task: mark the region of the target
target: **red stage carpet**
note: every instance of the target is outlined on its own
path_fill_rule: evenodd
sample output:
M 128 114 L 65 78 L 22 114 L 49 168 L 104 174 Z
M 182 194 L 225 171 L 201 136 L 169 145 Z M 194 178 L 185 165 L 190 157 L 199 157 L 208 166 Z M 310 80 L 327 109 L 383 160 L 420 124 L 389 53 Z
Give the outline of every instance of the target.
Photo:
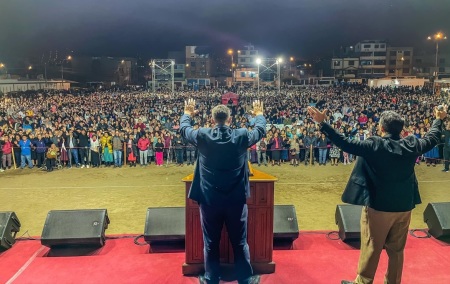
M 40 245 L 40 241 L 30 240 L 17 242 L 12 249 L 0 254 L 0 283 L 153 283 L 199 283 L 195 277 L 184 277 L 181 273 L 181 266 L 184 261 L 184 252 L 162 253 L 149 253 L 149 246 L 139 246 L 135 245 L 132 238 L 123 239 L 109 239 L 103 248 L 87 253 L 83 256 L 49 256 L 56 253 Z M 359 250 L 341 242 L 327 239 L 325 233 L 315 232 L 303 232 L 295 243 L 293 250 L 274 250 L 274 260 L 276 264 L 276 273 L 269 275 L 263 275 L 260 283 L 296 283 L 321 284 L 340 283 L 341 279 L 352 280 L 355 276 Z M 405 253 L 405 261 L 403 277 L 403 283 L 450 283 L 450 245 L 433 239 L 420 239 L 409 237 Z M 382 283 L 387 261 L 385 253 L 383 251 L 375 283 Z

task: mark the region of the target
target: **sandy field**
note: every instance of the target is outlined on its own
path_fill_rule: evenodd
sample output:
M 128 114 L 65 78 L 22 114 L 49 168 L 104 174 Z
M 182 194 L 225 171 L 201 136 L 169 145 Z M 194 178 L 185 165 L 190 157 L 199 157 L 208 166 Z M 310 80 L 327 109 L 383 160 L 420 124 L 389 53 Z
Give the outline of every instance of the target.
M 173 165 L 166 167 L 158 167 L 151 165 L 146 168 L 129 168 L 63 169 L 48 173 L 37 169 L 9 170 L 0 174 L 0 211 L 15 211 L 22 224 L 20 236 L 27 232 L 30 236 L 40 236 L 48 211 L 60 209 L 76 209 L 107 208 L 111 223 L 106 234 L 144 233 L 146 209 L 152 207 L 184 206 L 184 185 L 180 179 L 193 172 L 193 166 L 177 167 Z M 341 204 L 340 197 L 353 166 L 342 164 L 336 167 L 326 166 L 304 166 L 294 167 L 287 165 L 256 168 L 280 178 L 275 187 L 275 204 L 295 204 L 300 230 L 337 230 L 334 219 L 336 205 Z M 423 223 L 423 212 L 428 202 L 450 202 L 450 173 L 443 173 L 439 165 L 434 168 L 421 165 L 416 167 L 423 203 L 413 211 L 411 228 L 425 228 L 427 224 Z

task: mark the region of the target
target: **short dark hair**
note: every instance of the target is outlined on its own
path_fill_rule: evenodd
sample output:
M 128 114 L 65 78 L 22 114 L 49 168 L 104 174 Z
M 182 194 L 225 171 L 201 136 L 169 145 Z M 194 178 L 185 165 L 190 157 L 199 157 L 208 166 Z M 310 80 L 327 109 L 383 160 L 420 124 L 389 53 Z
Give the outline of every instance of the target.
M 397 113 L 393 111 L 384 111 L 381 115 L 380 119 L 380 123 L 385 132 L 390 134 L 393 135 L 400 135 L 400 134 L 403 129 L 405 122 L 403 118 Z
M 223 124 L 227 121 L 230 116 L 230 111 L 228 107 L 224 105 L 218 105 L 212 109 L 212 115 L 215 122 L 219 124 Z

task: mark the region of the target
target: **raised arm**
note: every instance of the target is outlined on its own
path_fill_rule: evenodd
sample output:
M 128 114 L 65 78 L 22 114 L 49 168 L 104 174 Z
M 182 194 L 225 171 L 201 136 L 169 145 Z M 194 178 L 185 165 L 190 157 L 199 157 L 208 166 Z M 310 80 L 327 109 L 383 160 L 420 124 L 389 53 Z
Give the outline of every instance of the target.
M 248 147 L 250 147 L 255 144 L 264 137 L 264 136 L 266 132 L 266 120 L 264 116 L 263 115 L 263 104 L 261 101 L 257 100 L 253 102 L 253 113 L 256 115 L 255 120 L 255 125 L 252 131 L 248 131 Z
M 180 132 L 182 137 L 187 141 L 195 146 L 197 146 L 197 140 L 198 130 L 194 130 L 191 124 L 191 118 L 195 113 L 195 101 L 194 99 L 190 99 L 187 101 L 185 101 L 184 116 L 183 114 L 180 120 Z
M 448 105 L 443 106 L 434 108 L 435 119 L 430 130 L 425 134 L 423 138 L 419 139 L 419 142 L 417 152 L 420 153 L 425 153 L 429 151 L 438 144 L 440 144 L 443 125 L 443 120 L 447 117 L 447 113 Z
M 365 156 L 368 152 L 368 150 L 373 148 L 374 141 L 371 139 L 360 141 L 351 140 L 331 127 L 330 125 L 324 122 L 326 115 L 327 110 L 320 112 L 317 108 L 313 107 L 308 107 L 308 112 L 316 122 L 320 123 L 320 131 L 324 133 L 333 143 L 345 152 L 353 154 L 359 156 Z

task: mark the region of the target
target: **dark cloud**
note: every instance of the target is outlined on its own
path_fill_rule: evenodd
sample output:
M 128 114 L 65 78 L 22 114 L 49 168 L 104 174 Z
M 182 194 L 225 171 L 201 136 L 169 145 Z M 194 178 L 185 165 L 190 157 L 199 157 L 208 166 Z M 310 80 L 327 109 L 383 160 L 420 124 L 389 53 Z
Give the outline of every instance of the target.
M 447 28 L 446 32 L 450 33 L 448 17 L 450 13 L 450 0 L 423 1 L 419 0 L 255 0 L 248 1 L 236 0 L 135 0 L 131 1 L 105 0 L 79 0 L 75 1 L 57 0 L 5 0 L 0 2 L 0 37 L 2 41 L 0 45 L 0 56 L 11 55 L 37 54 L 49 50 L 73 50 L 85 54 L 165 56 L 168 50 L 182 50 L 185 45 L 210 45 L 224 48 L 241 46 L 250 42 L 262 49 L 275 54 L 289 54 L 308 57 L 317 55 L 330 54 L 332 49 L 345 45 L 353 44 L 362 39 L 386 39 L 396 45 L 409 45 L 420 46 L 425 45 L 424 37 L 435 31 Z

